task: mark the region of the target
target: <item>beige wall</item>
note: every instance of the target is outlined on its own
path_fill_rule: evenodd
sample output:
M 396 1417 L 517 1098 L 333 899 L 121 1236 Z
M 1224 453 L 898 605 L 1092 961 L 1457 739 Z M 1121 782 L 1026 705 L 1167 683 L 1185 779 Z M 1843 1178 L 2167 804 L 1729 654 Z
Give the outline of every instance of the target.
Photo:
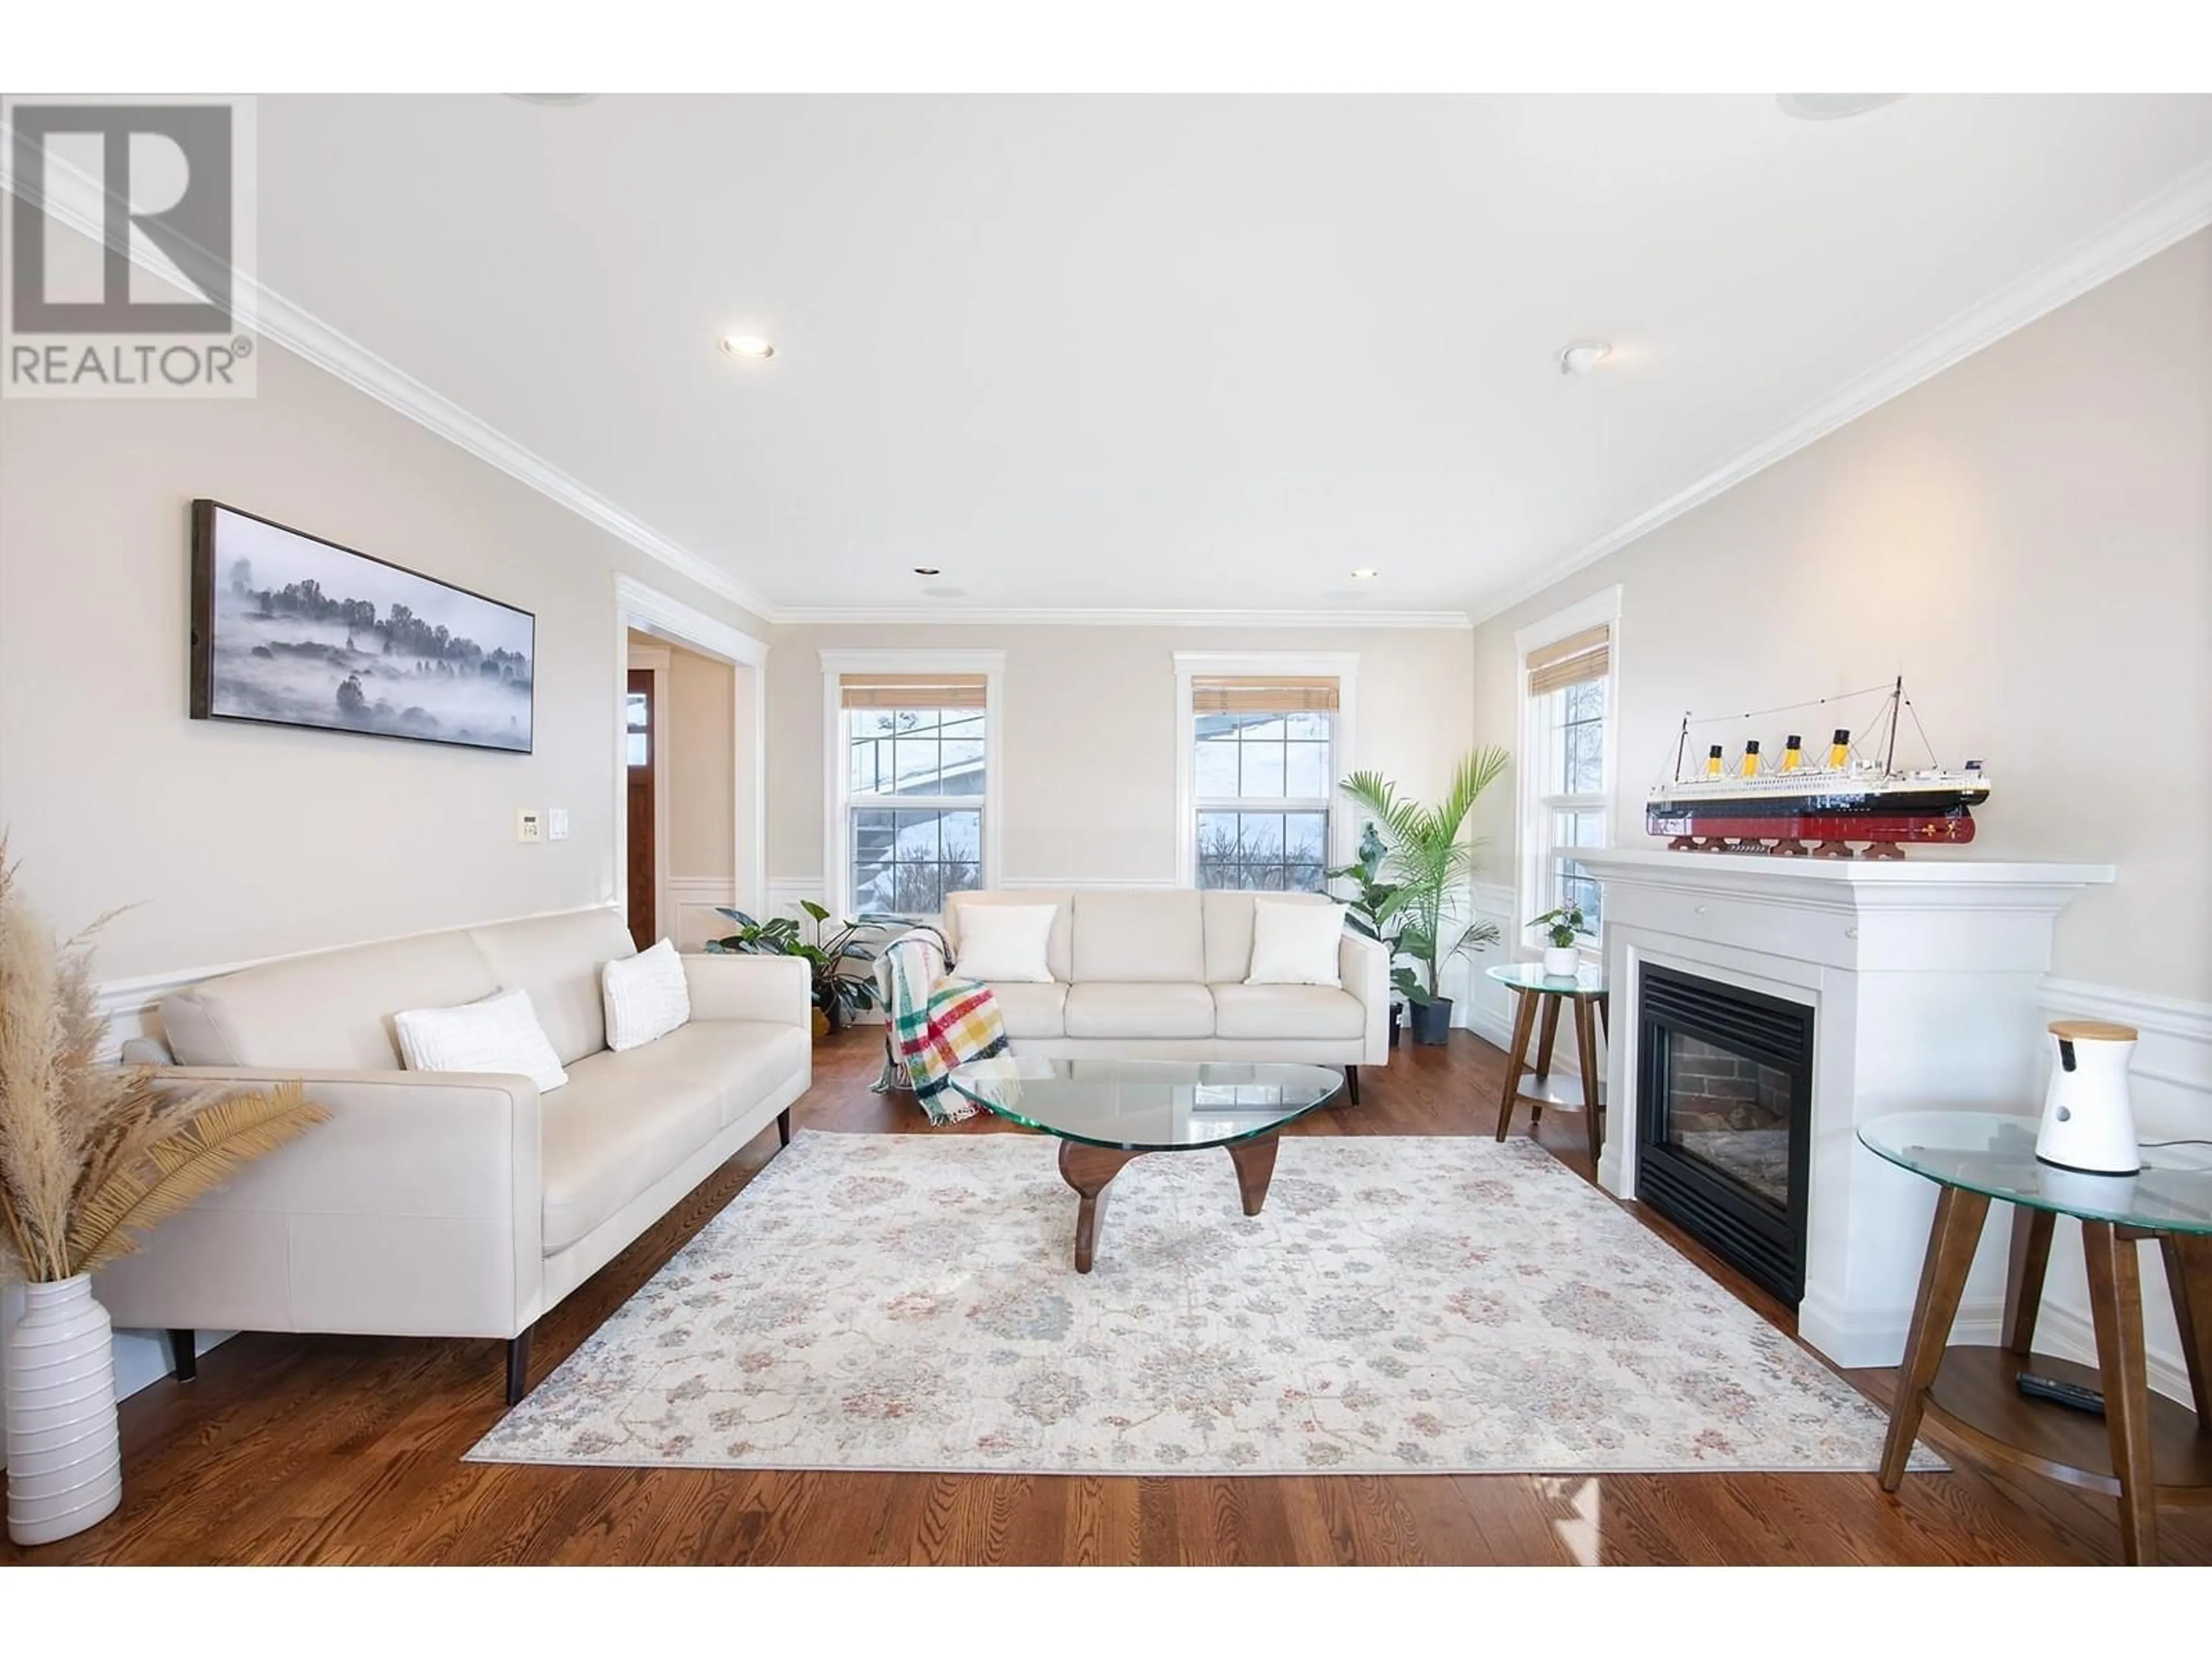
M 1619 842 L 1643 845 L 1642 791 L 1669 769 L 1680 714 L 1766 707 L 1877 684 L 1899 672 L 1944 760 L 1986 759 L 1994 787 L 1971 855 L 2113 862 L 2118 884 L 2081 896 L 2060 919 L 2054 970 L 2058 975 L 2185 998 L 2212 1000 L 2212 890 L 2205 855 L 2212 810 L 2212 232 L 2201 233 L 1488 623 L 1475 635 L 1477 737 L 1515 740 L 1515 629 L 1612 583 L 1621 585 Z M 1505 846 L 1514 831 L 1510 788 L 1486 805 L 1483 824 Z
M 1004 868 L 991 878 L 1171 882 L 1177 866 L 1176 651 L 1261 651 L 1359 653 L 1354 766 L 1381 769 L 1407 787 L 1433 796 L 1470 740 L 1470 636 L 1464 629 L 1213 629 L 1173 628 L 1027 626 L 1022 627 L 779 628 L 773 635 L 769 671 L 769 863 L 772 880 L 789 883 L 822 878 L 824 718 L 820 651 L 824 648 L 1003 650 L 1003 705 Z
M 103 979 L 160 973 L 602 901 L 612 896 L 617 644 L 613 576 L 621 570 L 727 622 L 760 632 L 759 623 L 365 396 L 272 348 L 255 399 L 231 402 L 0 403 L 0 811 L 33 898 L 65 930 L 120 903 L 136 906 L 109 926 L 99 958 Z M 536 752 L 529 757 L 187 719 L 188 501 L 210 496 L 532 611 L 537 617 Z M 570 809 L 572 839 L 526 848 L 514 841 L 514 811 L 521 805 Z
M 735 738 L 733 709 L 735 672 L 732 665 L 673 647 L 670 681 L 672 723 L 668 751 L 672 765 L 671 875 L 678 878 L 733 878 L 735 873 Z

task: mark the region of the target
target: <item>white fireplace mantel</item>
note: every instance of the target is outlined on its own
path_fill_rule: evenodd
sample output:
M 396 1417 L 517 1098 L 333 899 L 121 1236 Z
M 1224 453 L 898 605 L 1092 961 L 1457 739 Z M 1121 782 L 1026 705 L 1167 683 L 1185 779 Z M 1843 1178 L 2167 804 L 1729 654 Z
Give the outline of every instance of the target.
M 2114 879 L 2111 866 L 1968 860 L 1937 856 L 1891 861 L 1768 858 L 1653 849 L 1578 852 L 1577 858 L 1603 882 L 1606 970 L 1612 994 L 1607 1133 L 1598 1178 L 1616 1196 L 1636 1195 L 1638 975 L 1648 962 L 1812 1006 L 1814 1032 L 1805 1294 L 1798 1312 L 1800 1336 L 1843 1366 L 1893 1364 L 1902 1352 L 1935 1188 L 1867 1152 L 1855 1140 L 1858 1123 L 1891 1112 L 1935 1108 L 2035 1112 L 2039 1046 L 2036 988 L 2050 967 L 2054 919 L 2081 888 Z M 2002 1276 L 2002 1249 L 1992 1248 L 1975 1271 L 1985 1296 Z

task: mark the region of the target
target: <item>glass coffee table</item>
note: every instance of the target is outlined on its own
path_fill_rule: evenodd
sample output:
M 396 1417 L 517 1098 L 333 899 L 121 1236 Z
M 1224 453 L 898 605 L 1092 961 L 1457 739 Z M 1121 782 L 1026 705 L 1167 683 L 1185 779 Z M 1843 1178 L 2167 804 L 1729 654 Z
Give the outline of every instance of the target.
M 1059 1172 L 1079 1197 L 1074 1255 L 1077 1273 L 1091 1272 L 1108 1187 L 1123 1166 L 1145 1154 L 1225 1149 L 1234 1167 L 1246 1216 L 1260 1214 L 1272 1178 L 1280 1128 L 1329 1101 L 1346 1084 L 1339 1070 L 1309 1065 L 1096 1059 L 1068 1060 L 1002 1056 L 957 1066 L 948 1080 L 961 1095 L 998 1115 L 1059 1138 Z

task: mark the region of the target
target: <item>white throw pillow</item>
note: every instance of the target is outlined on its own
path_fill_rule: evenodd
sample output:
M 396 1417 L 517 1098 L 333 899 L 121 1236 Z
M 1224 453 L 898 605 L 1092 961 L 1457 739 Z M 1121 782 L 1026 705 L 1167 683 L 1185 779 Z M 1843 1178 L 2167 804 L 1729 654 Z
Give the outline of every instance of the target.
M 1347 907 L 1342 904 L 1304 902 L 1261 896 L 1255 899 L 1254 944 L 1251 971 L 1245 983 L 1252 985 L 1282 984 L 1314 985 L 1340 988 L 1340 951 Z
M 603 972 L 603 999 L 609 1048 L 620 1053 L 654 1041 L 684 1025 L 690 1018 L 688 985 L 681 957 L 670 940 L 664 939 L 651 948 L 629 958 L 609 961 Z
M 961 977 L 1003 983 L 1054 983 L 1048 960 L 1048 942 L 1058 905 L 967 904 L 960 911 L 960 947 L 954 969 Z
M 543 1093 L 556 1089 L 569 1081 L 554 1048 L 540 1025 L 527 991 L 515 988 L 461 1006 L 404 1011 L 392 1016 L 404 1065 L 409 1071 L 518 1073 L 530 1076 Z

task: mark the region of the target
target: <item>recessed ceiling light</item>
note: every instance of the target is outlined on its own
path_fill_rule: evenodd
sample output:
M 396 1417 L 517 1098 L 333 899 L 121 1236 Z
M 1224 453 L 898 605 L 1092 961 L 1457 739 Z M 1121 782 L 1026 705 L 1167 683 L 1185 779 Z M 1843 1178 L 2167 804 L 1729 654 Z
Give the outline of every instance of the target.
M 1380 573 L 1374 568 L 1359 568 L 1351 570 L 1350 574 L 1352 580 L 1364 581 L 1375 579 Z
M 1610 356 L 1613 349 L 1609 342 L 1583 339 L 1571 342 L 1560 351 L 1558 359 L 1562 374 L 1589 375 L 1602 362 Z
M 1863 114 L 1898 100 L 1903 94 L 1777 94 L 1776 101 L 1784 113 L 1801 119 L 1816 121 L 1841 119 Z
M 725 353 L 737 357 L 753 360 L 766 360 L 775 356 L 775 347 L 767 339 L 759 336 L 738 334 L 723 337 L 719 342 L 720 349 Z
M 923 576 L 933 577 L 942 574 L 940 568 L 936 567 L 913 567 L 914 574 Z

